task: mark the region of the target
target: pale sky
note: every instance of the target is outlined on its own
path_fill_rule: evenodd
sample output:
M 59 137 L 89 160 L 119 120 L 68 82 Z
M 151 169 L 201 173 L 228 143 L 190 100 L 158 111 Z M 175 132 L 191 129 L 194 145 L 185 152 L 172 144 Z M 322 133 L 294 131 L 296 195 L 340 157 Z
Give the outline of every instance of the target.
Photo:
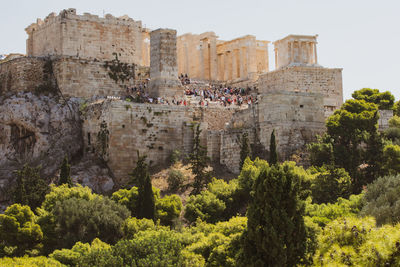
M 141 20 L 144 26 L 151 29 L 164 28 L 176 29 L 179 35 L 187 32 L 198 33 L 213 31 L 223 40 L 227 40 L 250 34 L 254 35 L 260 40 L 276 41 L 290 34 L 318 34 L 318 63 L 325 67 L 336 67 L 343 68 L 344 99 L 350 98 L 353 91 L 364 87 L 377 88 L 383 91 L 390 90 L 395 96 L 397 101 L 400 97 L 400 0 L 273 0 L 154 0 L 133 0 L 129 1 L 117 0 L 0 0 L 0 54 L 17 53 L 25 53 L 25 41 L 27 37 L 24 29 L 38 18 L 44 19 L 51 12 L 59 13 L 62 9 L 76 8 L 79 15 L 87 12 L 101 16 L 108 13 L 117 16 L 127 15 L 136 20 Z M 274 69 L 273 45 L 270 45 L 270 70 Z

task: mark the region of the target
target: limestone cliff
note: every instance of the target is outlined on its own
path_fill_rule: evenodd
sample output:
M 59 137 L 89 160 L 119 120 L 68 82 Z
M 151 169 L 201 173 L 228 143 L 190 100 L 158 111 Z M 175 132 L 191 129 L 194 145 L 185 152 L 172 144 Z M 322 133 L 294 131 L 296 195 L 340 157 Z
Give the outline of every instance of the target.
M 58 170 L 64 155 L 71 157 L 77 156 L 82 149 L 81 125 L 79 117 L 79 104 L 75 101 L 62 101 L 58 98 L 46 96 L 37 96 L 31 93 L 21 93 L 6 97 L 0 97 L 0 189 L 4 189 L 13 181 L 14 171 L 20 169 L 23 165 L 27 163 L 34 166 L 42 165 L 42 176 L 47 177 L 52 177 Z M 5 197 L 4 194 L 0 194 L 0 201 Z

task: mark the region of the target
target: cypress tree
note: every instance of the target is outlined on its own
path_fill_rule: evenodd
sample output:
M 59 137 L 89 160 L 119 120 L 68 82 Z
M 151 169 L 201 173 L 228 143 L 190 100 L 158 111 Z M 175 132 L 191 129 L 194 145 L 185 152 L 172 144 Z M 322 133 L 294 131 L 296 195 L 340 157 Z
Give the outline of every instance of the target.
M 271 134 L 270 142 L 270 146 L 269 151 L 270 152 L 269 157 L 269 163 L 272 164 L 276 164 L 278 161 L 278 156 L 276 147 L 275 130 L 273 130 Z
M 16 184 L 12 192 L 12 200 L 17 203 L 30 206 L 32 210 L 34 210 L 41 205 L 45 197 L 49 190 L 49 186 L 45 180 L 41 178 L 40 173 L 41 167 L 29 167 L 28 165 L 24 165 L 22 169 L 16 172 Z
M 245 131 L 245 133 L 243 133 L 241 140 L 240 160 L 239 170 L 241 170 L 243 166 L 244 162 L 247 157 L 250 157 L 250 149 L 249 144 L 248 135 Z
M 275 164 L 263 171 L 256 180 L 253 187 L 254 194 L 248 208 L 247 215 L 248 218 L 247 229 L 242 236 L 242 252 L 239 257 L 240 266 L 297 266 L 304 258 L 306 247 L 306 232 L 303 218 L 304 210 L 304 204 L 298 197 L 299 191 L 297 179 L 293 169 L 288 166 L 283 166 Z
M 193 152 L 189 156 L 189 161 L 191 165 L 191 170 L 195 177 L 193 185 L 193 190 L 190 194 L 198 194 L 211 179 L 211 173 L 206 171 L 207 165 L 208 167 L 208 162 L 209 158 L 208 158 L 206 149 L 200 144 L 200 134 L 201 132 L 199 123 L 196 128 L 193 148 Z
M 61 166 L 60 169 L 60 174 L 59 185 L 66 184 L 70 187 L 73 185 L 72 180 L 70 176 L 70 163 L 69 165 L 67 156 L 65 156 Z
M 146 162 L 146 156 L 140 156 L 137 151 L 138 159 L 137 164 L 131 175 L 131 181 L 134 185 L 138 187 L 138 201 L 137 210 L 135 216 L 140 219 L 145 218 L 155 220 L 155 201 L 153 192 L 152 187 L 150 175 L 148 170 L 148 166 Z

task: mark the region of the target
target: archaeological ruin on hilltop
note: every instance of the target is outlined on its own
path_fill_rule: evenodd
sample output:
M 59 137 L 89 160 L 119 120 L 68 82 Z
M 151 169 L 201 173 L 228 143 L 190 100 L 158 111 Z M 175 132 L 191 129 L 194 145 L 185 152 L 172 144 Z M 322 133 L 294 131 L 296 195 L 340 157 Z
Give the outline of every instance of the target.
M 237 173 L 239 165 L 240 139 L 244 132 L 248 134 L 252 150 L 259 155 L 267 155 L 271 132 L 275 129 L 280 157 L 288 158 L 325 130 L 325 118 L 342 105 L 342 69 L 321 67 L 317 62 L 317 36 L 290 35 L 273 43 L 275 50 L 275 70 L 269 70 L 269 41 L 257 40 L 255 36 L 248 35 L 227 41 L 220 40 L 214 32 L 176 36 L 176 30 L 166 29 L 151 30 L 143 27 L 141 21 L 135 21 L 127 16 L 117 17 L 108 14 L 102 17 L 85 13 L 79 16 L 75 9 L 66 9 L 57 14 L 52 13 L 43 20 L 39 19 L 25 29 L 28 35 L 26 46 L 27 55 L 3 61 L 0 65 L 0 95 L 8 95 L 25 92 L 38 92 L 53 89 L 61 96 L 61 104 L 79 101 L 81 135 L 77 141 L 85 155 L 96 155 L 104 160 L 118 183 L 123 182 L 134 167 L 137 159 L 137 151 L 147 155 L 151 166 L 163 166 L 174 150 L 180 150 L 184 155 L 191 152 L 194 136 L 193 125 L 200 124 L 202 131 L 202 141 L 212 161 L 225 165 L 230 170 Z M 0 119 L 0 155 L 17 154 L 28 161 L 44 156 L 40 147 L 43 131 L 25 121 L 2 115 Z M 225 93 L 227 88 L 246 88 L 243 104 L 225 103 L 230 96 L 206 99 L 204 94 L 207 89 L 214 93 L 217 87 Z M 150 101 L 141 104 L 134 98 L 139 87 Z M 190 81 L 182 83 L 178 78 L 182 74 L 186 74 Z M 238 101 L 243 97 L 237 94 L 234 99 Z M 29 144 L 24 142 L 29 131 Z

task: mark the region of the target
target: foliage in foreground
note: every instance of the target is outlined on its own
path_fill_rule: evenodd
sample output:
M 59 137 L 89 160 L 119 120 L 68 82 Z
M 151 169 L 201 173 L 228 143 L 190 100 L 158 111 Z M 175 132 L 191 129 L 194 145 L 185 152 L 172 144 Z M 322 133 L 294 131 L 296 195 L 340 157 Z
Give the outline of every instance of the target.
M 389 224 L 395 224 L 400 222 L 400 175 L 393 175 L 379 178 L 371 184 L 368 185 L 364 198 L 365 204 L 361 212 L 362 215 L 374 216 L 378 225 Z
M 287 165 L 273 165 L 261 173 L 255 182 L 254 187 L 254 194 L 247 211 L 248 221 L 248 226 L 243 235 L 243 253 L 240 257 L 240 264 L 248 266 L 294 266 L 304 260 L 306 252 L 306 229 L 303 217 L 304 211 L 304 204 L 299 198 L 299 192 L 300 190 L 297 176 L 291 167 Z
M 400 262 L 399 246 L 400 238 L 400 225 L 393 226 L 387 225 L 380 228 L 376 228 L 375 220 L 371 217 L 359 218 L 352 217 L 350 218 L 341 218 L 330 223 L 325 227 L 318 239 L 318 249 L 314 258 L 314 264 L 317 266 L 399 266 Z

